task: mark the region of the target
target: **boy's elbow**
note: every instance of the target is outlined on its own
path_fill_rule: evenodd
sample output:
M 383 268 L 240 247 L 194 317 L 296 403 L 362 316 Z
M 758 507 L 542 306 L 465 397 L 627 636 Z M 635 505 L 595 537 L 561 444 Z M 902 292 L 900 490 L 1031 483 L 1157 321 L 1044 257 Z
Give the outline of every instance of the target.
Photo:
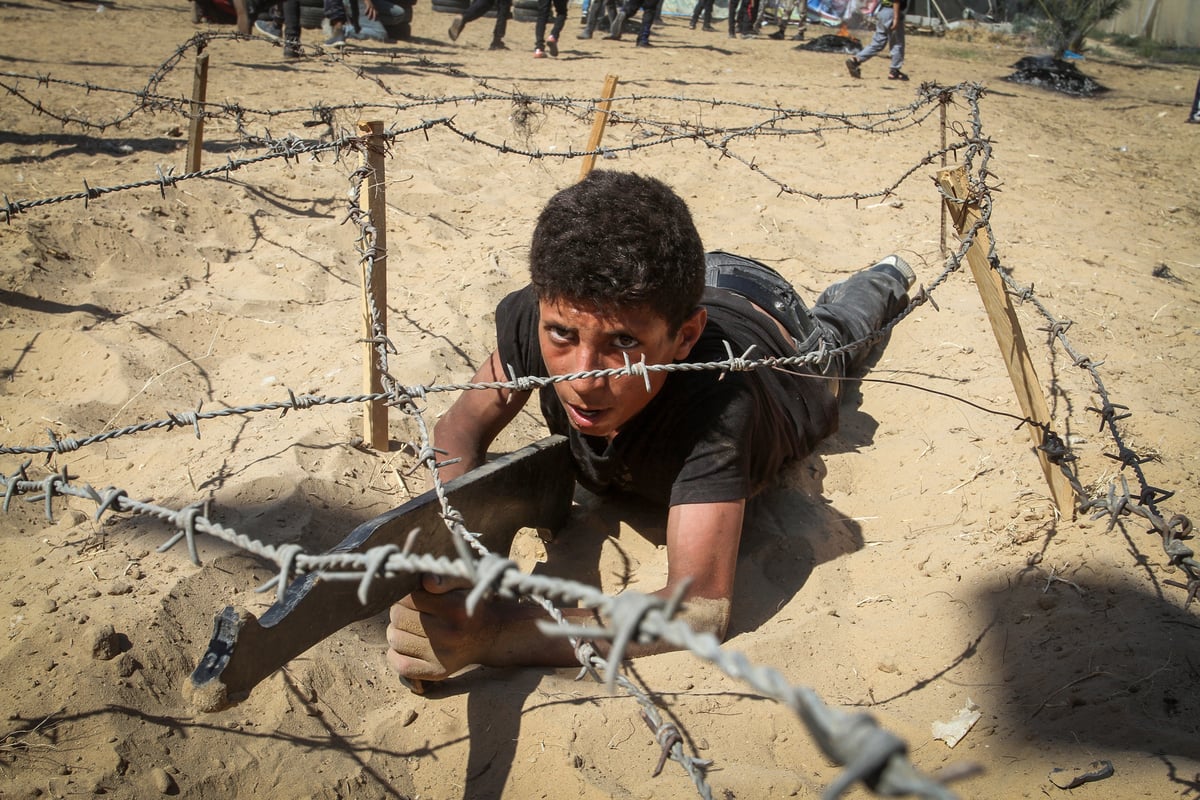
M 712 634 L 720 641 L 724 640 L 729 626 L 732 604 L 730 598 L 709 598 L 693 597 L 686 601 L 681 616 L 695 632 Z

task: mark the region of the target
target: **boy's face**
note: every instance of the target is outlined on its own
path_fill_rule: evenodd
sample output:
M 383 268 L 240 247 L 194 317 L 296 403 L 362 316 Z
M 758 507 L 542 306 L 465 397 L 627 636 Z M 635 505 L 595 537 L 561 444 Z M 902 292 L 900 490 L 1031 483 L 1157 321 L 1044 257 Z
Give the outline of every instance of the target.
M 623 368 L 627 354 L 631 363 L 638 363 L 644 355 L 646 364 L 667 364 L 687 356 L 703 330 L 707 313 L 700 308 L 672 335 L 664 318 L 649 308 L 642 307 L 601 314 L 566 300 L 544 300 L 540 300 L 539 342 L 543 359 L 551 375 Z M 554 388 L 572 426 L 587 435 L 611 438 L 653 399 L 665 382 L 667 373 L 649 372 L 651 390 L 647 392 L 644 380 L 636 376 L 589 378 L 554 383 Z

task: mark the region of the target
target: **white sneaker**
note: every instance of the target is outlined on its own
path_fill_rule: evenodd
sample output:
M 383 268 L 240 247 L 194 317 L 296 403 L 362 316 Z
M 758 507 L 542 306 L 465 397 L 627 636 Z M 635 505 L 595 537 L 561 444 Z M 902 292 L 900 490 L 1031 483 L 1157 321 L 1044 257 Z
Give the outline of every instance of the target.
M 268 20 L 257 20 L 254 24 L 254 32 L 276 43 L 281 42 L 283 38 L 283 33 L 279 26 Z
M 892 254 L 879 261 L 869 269 L 884 273 L 894 278 L 901 283 L 906 291 L 916 282 L 916 274 L 907 263 L 897 255 Z

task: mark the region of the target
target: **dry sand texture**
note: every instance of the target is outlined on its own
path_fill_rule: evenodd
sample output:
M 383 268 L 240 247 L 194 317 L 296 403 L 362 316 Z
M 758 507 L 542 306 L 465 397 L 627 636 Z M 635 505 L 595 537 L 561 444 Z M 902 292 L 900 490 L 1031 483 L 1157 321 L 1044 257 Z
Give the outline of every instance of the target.
M 668 20 L 648 53 L 627 42 L 577 41 L 574 6 L 559 59 L 532 60 L 532 25 L 511 23 L 507 52 L 488 52 L 490 21 L 473 22 L 454 46 L 444 36 L 449 17 L 419 3 L 413 43 L 372 44 L 285 64 L 271 43 L 221 38 L 211 41 L 204 167 L 266 155 L 268 139 L 324 144 L 352 133 L 358 119 L 379 119 L 395 134 L 388 161 L 390 372 L 406 386 L 464 381 L 490 350 L 495 301 L 524 282 L 531 222 L 546 197 L 575 180 L 604 75 L 621 78 L 601 166 L 657 175 L 688 199 L 707 246 L 747 253 L 774 265 L 808 295 L 890 251 L 905 256 L 928 287 L 943 273 L 938 192 L 939 106 L 917 104 L 920 83 L 978 84 L 998 258 L 1069 327 L 1069 342 L 1102 374 L 1131 463 L 1101 423 L 1096 385 L 1027 299 L 1016 306 L 1059 433 L 1070 442 L 1082 485 L 1096 497 L 1145 475 L 1163 515 L 1197 516 L 1197 318 L 1200 254 L 1197 126 L 1184 125 L 1196 72 L 1094 53 L 1081 67 L 1112 91 L 1086 101 L 1002 81 L 1028 43 L 985 36 L 909 37 L 911 83 L 887 82 L 882 59 L 851 81 L 839 56 L 798 51 L 789 42 L 732 40 Z M 46 456 L 27 449 L 181 415 L 286 401 L 289 392 L 337 397 L 359 393 L 363 359 L 356 226 L 346 221 L 355 152 L 265 159 L 232 172 L 157 187 L 156 174 L 183 173 L 187 126 L 183 101 L 137 111 L 140 96 L 189 97 L 195 50 L 171 57 L 196 31 L 186 2 L 96 5 L 28 0 L 3 6 L 0 189 L 12 204 L 90 191 L 91 198 L 24 206 L 0 228 L 0 419 L 6 476 L 27 459 L 32 480 L 66 469 L 75 485 L 113 486 L 172 510 L 210 499 L 214 519 L 255 539 L 319 552 L 420 488 L 414 424 L 394 413 L 388 453 L 356 448 L 361 410 L 353 404 L 225 416 L 137 433 Z M 1111 761 L 1114 774 L 1069 793 L 1090 798 L 1193 797 L 1200 788 L 1200 616 L 1145 518 L 1057 517 L 1024 428 L 989 411 L 1020 412 L 973 282 L 959 269 L 897 328 L 872 377 L 848 398 L 840 432 L 756 505 L 741 553 L 732 633 L 726 646 L 841 709 L 868 713 L 903 740 L 922 773 L 973 762 L 983 774 L 953 785 L 962 797 L 1065 797 L 1049 774 Z M 353 624 L 270 677 L 242 704 L 214 714 L 196 712 L 182 691 L 220 608 L 231 602 L 260 614 L 272 597 L 250 593 L 277 568 L 204 536 L 197 568 L 180 548 L 157 554 L 171 527 L 147 515 L 108 514 L 96 523 L 91 500 L 55 499 L 50 523 L 42 504 L 17 497 L 1 520 L 1 796 L 365 797 L 681 797 L 697 791 L 675 763 L 652 777 L 660 753 L 634 702 L 568 670 L 474 670 L 419 698 L 387 672 L 381 620 Z M 706 778 L 715 797 L 814 797 L 840 774 L 793 712 L 686 652 L 638 660 L 628 673 L 679 727 L 685 754 L 712 761 Z M 665 568 L 655 515 L 583 497 L 569 531 L 548 547 L 523 534 L 516 551 L 524 566 L 580 578 L 608 590 L 656 588 Z M 932 731 L 971 703 L 981 716 L 953 750 Z M 527 412 L 496 446 L 506 451 L 541 435 L 540 419 Z M 948 110 L 951 145 L 971 133 L 970 107 L 958 92 Z M 877 123 L 883 112 L 918 105 L 922 122 Z M 92 652 L 107 624 L 120 653 L 105 661 Z M 453 398 L 442 393 L 424 401 L 431 421 Z

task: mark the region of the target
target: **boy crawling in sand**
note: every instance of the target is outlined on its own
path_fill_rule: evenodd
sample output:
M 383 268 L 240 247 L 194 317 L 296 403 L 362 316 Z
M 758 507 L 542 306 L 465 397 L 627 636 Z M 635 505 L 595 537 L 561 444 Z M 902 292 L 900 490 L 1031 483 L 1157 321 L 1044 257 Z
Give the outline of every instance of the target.
M 763 264 L 722 252 L 706 254 L 685 202 L 659 180 L 626 173 L 599 171 L 551 198 L 538 218 L 531 246 L 531 284 L 501 300 L 496 312 L 497 346 L 474 380 L 507 382 L 510 364 L 517 375 L 543 377 L 624 367 L 626 361 L 659 364 L 720 361 L 752 349 L 750 357 L 793 356 L 823 345 L 829 350 L 860 339 L 887 323 L 904 308 L 915 275 L 894 255 L 824 291 L 810 313 L 787 282 Z M 723 638 L 729 622 L 736 562 L 747 500 L 769 484 L 787 462 L 804 457 L 837 428 L 839 380 L 867 359 L 864 347 L 849 358 L 832 358 L 823 370 L 651 371 L 648 390 L 642 377 L 583 377 L 539 389 L 541 411 L 551 432 L 568 436 L 578 481 L 592 492 L 628 492 L 666 507 L 667 582 L 655 594 L 666 599 L 688 580 L 681 617 L 694 628 Z M 466 588 L 448 580 L 426 575 L 419 590 L 392 607 L 387 633 L 389 663 L 403 678 L 438 681 L 471 664 L 565 666 L 578 663 L 567 639 L 544 636 L 536 625 L 546 617 L 539 607 L 498 598 L 481 604 L 471 617 L 465 611 Z M 530 399 L 531 392 L 498 390 L 464 392 L 434 428 L 434 446 L 460 461 L 440 470 L 446 481 L 484 462 L 489 445 Z M 568 608 L 562 611 L 575 624 L 599 623 L 590 609 Z M 627 654 L 634 657 L 668 649 L 663 645 L 630 645 Z

